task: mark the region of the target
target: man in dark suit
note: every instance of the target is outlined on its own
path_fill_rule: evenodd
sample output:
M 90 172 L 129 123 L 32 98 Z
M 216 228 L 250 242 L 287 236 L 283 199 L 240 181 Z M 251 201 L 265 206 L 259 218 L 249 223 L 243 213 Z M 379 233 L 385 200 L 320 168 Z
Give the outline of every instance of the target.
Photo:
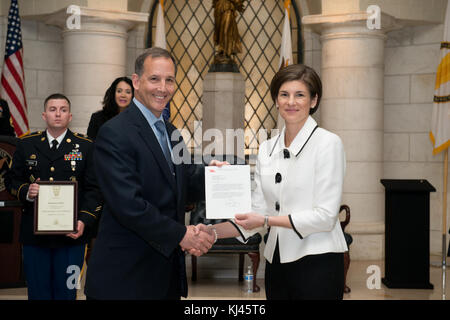
M 11 170 L 7 174 L 5 181 L 8 191 L 23 203 L 23 212 L 21 220 L 20 240 L 23 244 L 24 269 L 28 288 L 28 298 L 42 300 L 71 300 L 76 298 L 76 281 L 71 281 L 70 277 L 76 278 L 76 272 L 82 270 L 86 245 L 89 239 L 89 229 L 98 218 L 101 207 L 101 195 L 96 183 L 92 158 L 93 142 L 82 135 L 69 131 L 68 126 L 72 118 L 69 99 L 61 94 L 53 94 L 46 99 L 42 116 L 47 125 L 46 132 L 35 132 L 21 138 L 14 153 Z M 77 181 L 78 189 L 78 211 L 77 232 L 65 235 L 34 235 L 34 202 L 39 192 L 39 186 L 38 181 Z
M 9 108 L 7 101 L 4 100 L 0 98 L 0 135 L 15 136 L 15 133 Z
M 172 161 L 185 157 L 187 151 L 182 138 L 174 126 L 162 120 L 162 112 L 175 93 L 176 62 L 166 50 L 158 48 L 150 48 L 137 58 L 135 73 L 132 78 L 135 91 L 135 97 L 127 109 L 103 125 L 97 135 L 94 159 L 98 181 L 105 201 L 96 242 L 89 262 L 85 292 L 88 299 L 178 299 L 182 296 L 187 296 L 187 287 L 184 251 L 199 255 L 206 252 L 212 245 L 215 237 L 192 226 L 185 226 L 185 206 L 186 198 L 193 195 L 198 199 L 204 197 L 204 170 L 196 170 L 196 165 Z M 220 165 L 225 164 L 214 160 L 210 165 Z M 176 142 L 169 138 L 177 135 Z M 181 150 L 176 155 L 174 150 Z

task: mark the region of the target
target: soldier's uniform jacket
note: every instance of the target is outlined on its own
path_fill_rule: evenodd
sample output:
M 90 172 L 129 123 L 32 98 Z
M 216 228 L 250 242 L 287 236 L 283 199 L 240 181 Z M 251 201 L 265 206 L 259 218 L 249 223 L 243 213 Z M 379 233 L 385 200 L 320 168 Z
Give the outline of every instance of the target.
M 35 132 L 21 138 L 14 153 L 11 168 L 6 177 L 5 182 L 8 191 L 15 196 L 24 204 L 21 225 L 20 240 L 23 244 L 53 247 L 82 244 L 88 241 L 90 231 L 99 218 L 102 198 L 96 182 L 92 156 L 94 143 L 84 136 L 67 130 L 67 133 L 56 151 L 51 151 L 46 132 Z M 78 181 L 78 219 L 85 223 L 85 229 L 83 234 L 79 239 L 74 240 L 64 235 L 34 235 L 34 203 L 26 200 L 30 184 L 35 182 L 39 177 L 41 181 Z

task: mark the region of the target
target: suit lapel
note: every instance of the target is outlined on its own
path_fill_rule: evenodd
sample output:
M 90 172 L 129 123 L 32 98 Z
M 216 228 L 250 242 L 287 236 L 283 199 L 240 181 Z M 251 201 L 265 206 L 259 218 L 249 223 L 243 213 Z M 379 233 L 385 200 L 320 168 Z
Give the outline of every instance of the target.
M 140 111 L 133 102 L 132 103 L 127 110 L 132 118 L 132 122 L 137 128 L 138 132 L 144 141 L 149 150 L 151 151 L 155 158 L 161 170 L 169 183 L 175 192 L 177 191 L 176 184 L 175 180 L 170 170 L 158 141 L 152 129 L 145 118 Z

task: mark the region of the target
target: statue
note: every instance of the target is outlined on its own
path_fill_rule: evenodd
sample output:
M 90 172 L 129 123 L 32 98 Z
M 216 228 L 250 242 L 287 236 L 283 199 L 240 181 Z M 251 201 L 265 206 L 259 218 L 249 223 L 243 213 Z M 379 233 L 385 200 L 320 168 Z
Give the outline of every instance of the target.
M 232 56 L 242 52 L 242 46 L 237 26 L 236 20 L 237 12 L 243 12 L 244 10 L 243 0 L 213 0 L 214 16 L 215 21 L 214 38 L 214 42 L 218 49 L 214 59 L 214 64 L 219 65 L 223 64 L 228 65 L 237 65 L 236 64 Z

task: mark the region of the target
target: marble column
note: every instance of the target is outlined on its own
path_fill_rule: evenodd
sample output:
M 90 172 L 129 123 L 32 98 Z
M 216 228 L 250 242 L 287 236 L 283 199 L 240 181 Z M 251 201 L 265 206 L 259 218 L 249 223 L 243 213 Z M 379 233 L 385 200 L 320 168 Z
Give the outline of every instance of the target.
M 383 177 L 383 139 L 384 123 L 383 119 L 384 99 L 384 47 L 386 28 L 372 29 L 367 28 L 367 13 L 348 14 L 305 16 L 302 23 L 311 25 L 313 29 L 321 34 L 322 56 L 321 78 L 323 82 L 323 97 L 321 103 L 320 123 L 322 127 L 339 135 L 343 141 L 346 154 L 347 166 L 342 203 L 348 204 L 351 209 L 351 223 L 346 229 L 354 238 L 350 253 L 353 259 L 381 259 L 384 255 L 384 190 L 380 182 Z M 389 16 L 381 17 L 390 20 Z
M 237 72 L 208 72 L 204 80 L 203 85 L 204 89 L 202 98 L 203 102 L 203 119 L 202 123 L 203 141 L 202 149 L 204 155 L 208 158 L 211 154 L 220 155 L 234 155 L 243 161 L 245 159 L 244 150 L 245 145 L 244 136 L 244 116 L 245 94 L 245 82 L 243 76 Z M 234 160 L 230 157 L 229 162 Z
M 79 11 L 79 24 L 74 23 L 74 13 L 67 13 L 66 8 L 53 14 L 47 15 L 43 18 L 45 22 L 62 28 L 63 48 L 64 52 L 63 65 L 63 84 L 64 92 L 71 101 L 73 118 L 71 125 L 71 130 L 82 133 L 86 133 L 91 114 L 102 107 L 101 103 L 106 90 L 115 78 L 126 75 L 126 60 L 128 31 L 138 23 L 147 22 L 148 14 L 144 13 L 112 11 L 81 7 Z

